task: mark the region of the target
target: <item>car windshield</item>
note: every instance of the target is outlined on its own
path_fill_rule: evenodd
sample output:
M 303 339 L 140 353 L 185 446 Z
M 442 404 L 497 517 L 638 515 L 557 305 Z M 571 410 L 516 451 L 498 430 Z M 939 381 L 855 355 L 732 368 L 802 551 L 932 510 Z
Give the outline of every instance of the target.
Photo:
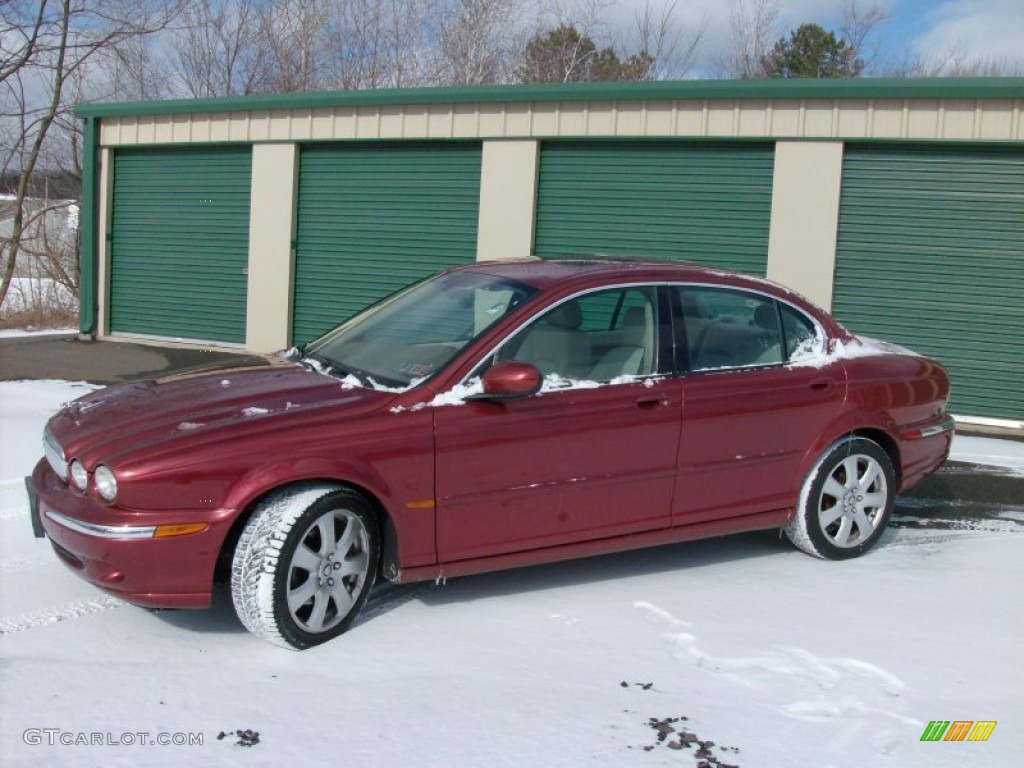
M 355 376 L 363 385 L 405 388 L 431 376 L 443 367 L 472 340 L 536 293 L 537 289 L 524 284 L 477 272 L 447 272 L 416 284 L 369 308 L 305 347 L 305 356 L 321 364 L 328 372 L 341 376 Z

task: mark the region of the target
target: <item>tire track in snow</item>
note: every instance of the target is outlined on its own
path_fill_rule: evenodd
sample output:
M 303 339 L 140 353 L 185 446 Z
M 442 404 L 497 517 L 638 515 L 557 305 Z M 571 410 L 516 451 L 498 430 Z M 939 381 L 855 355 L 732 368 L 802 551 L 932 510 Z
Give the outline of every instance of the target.
M 18 616 L 0 619 L 0 636 L 3 636 L 82 617 L 124 606 L 126 603 L 113 597 L 100 597 L 77 601 Z

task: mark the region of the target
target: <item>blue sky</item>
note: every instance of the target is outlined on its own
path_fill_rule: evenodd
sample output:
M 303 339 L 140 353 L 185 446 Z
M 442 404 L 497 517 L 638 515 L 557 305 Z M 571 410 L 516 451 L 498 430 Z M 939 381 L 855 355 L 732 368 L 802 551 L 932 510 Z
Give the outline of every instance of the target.
M 897 62 L 914 56 L 938 60 L 955 51 L 963 58 L 975 57 L 1006 63 L 1024 72 L 1024 0 L 857 0 L 859 7 L 866 8 L 876 5 L 889 13 L 890 19 L 878 28 L 875 41 L 880 61 Z M 669 6 L 675 1 L 676 15 L 684 24 L 695 25 L 704 17 L 708 25 L 702 48 L 702 59 L 709 61 L 728 47 L 731 9 L 736 0 L 649 0 L 654 8 Z M 851 0 L 778 0 L 780 35 L 806 22 L 814 22 L 830 29 L 838 29 L 843 7 Z M 628 24 L 638 7 L 643 7 L 647 0 L 616 0 L 608 10 L 616 25 Z

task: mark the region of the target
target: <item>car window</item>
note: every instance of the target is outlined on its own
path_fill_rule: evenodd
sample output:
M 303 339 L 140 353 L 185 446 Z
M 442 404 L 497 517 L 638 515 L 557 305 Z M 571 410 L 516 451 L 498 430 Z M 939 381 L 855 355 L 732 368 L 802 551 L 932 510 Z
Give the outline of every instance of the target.
M 787 361 L 801 353 L 810 352 L 817 343 L 818 337 L 816 327 L 810 319 L 795 309 L 787 305 L 780 305 L 782 320 L 784 330 Z
M 657 288 L 644 286 L 612 289 L 594 292 L 566 301 L 540 316 L 522 329 L 498 351 L 495 360 L 518 360 L 536 365 L 549 383 L 580 381 L 610 381 L 619 377 L 648 375 L 657 370 Z
M 532 287 L 484 274 L 468 273 L 445 273 L 418 284 L 365 311 L 307 347 L 307 353 L 317 356 L 335 370 L 369 378 L 374 382 L 390 386 L 407 386 L 415 381 L 432 375 L 451 360 L 463 347 L 498 320 L 528 300 L 537 291 Z
M 734 289 L 686 286 L 679 289 L 680 306 L 683 316 L 682 328 L 676 328 L 677 345 L 684 346 L 688 351 L 688 370 L 693 371 L 713 370 L 781 364 L 785 356 L 778 304 L 772 298 Z

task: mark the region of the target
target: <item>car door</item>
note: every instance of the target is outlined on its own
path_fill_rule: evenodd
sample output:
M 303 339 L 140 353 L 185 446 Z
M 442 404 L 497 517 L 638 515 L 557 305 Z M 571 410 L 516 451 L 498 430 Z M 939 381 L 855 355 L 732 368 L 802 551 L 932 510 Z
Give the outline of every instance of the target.
M 671 522 L 671 503 L 679 435 L 679 386 L 669 377 L 659 375 L 667 314 L 659 314 L 658 290 L 652 286 L 629 286 L 572 297 L 539 316 L 491 353 L 482 366 L 508 358 L 536 364 L 545 376 L 545 388 L 536 395 L 510 400 L 470 401 L 461 406 L 435 408 L 437 536 L 439 559 L 444 562 L 499 555 L 668 527 Z
M 839 362 L 820 367 L 785 365 L 785 361 L 797 346 L 820 343 L 821 332 L 810 318 L 793 307 L 762 294 L 726 288 L 691 286 L 679 288 L 674 310 L 683 316 L 675 325 L 681 366 L 686 371 L 679 380 L 682 402 L 682 420 L 678 480 L 673 503 L 674 526 L 789 507 L 797 502 L 793 496 L 801 463 L 809 447 L 839 411 L 846 393 L 845 371 Z

